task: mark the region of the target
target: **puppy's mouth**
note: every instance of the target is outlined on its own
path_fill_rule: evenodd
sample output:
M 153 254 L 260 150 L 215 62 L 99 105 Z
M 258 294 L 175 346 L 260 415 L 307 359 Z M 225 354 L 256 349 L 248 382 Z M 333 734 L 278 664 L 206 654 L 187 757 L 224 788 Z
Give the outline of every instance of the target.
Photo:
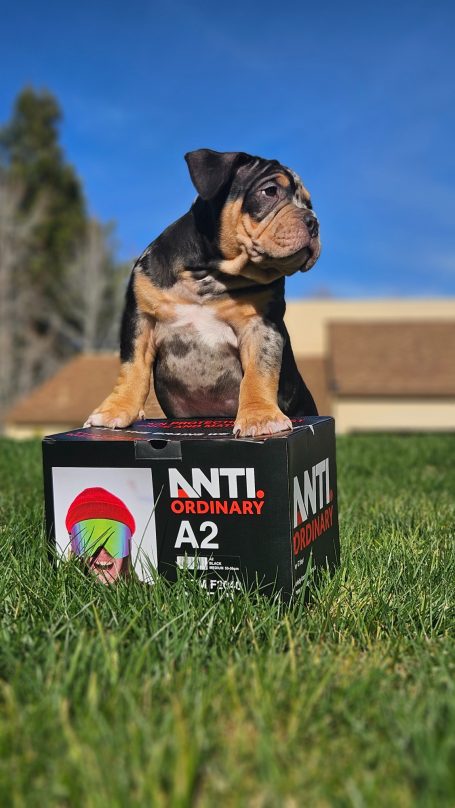
M 295 253 L 289 256 L 280 258 L 279 260 L 271 258 L 275 269 L 279 269 L 282 274 L 287 275 L 291 275 L 297 272 L 306 272 L 311 269 L 319 258 L 321 247 L 319 239 L 312 239 L 310 242 Z
M 301 255 L 299 257 L 301 264 L 297 270 L 302 272 L 307 271 L 308 265 L 310 261 L 313 256 L 313 252 L 312 248 L 308 245 L 300 251 Z
M 321 249 L 321 245 L 319 239 L 312 239 L 309 245 L 302 249 L 302 254 L 302 261 L 298 271 L 305 272 L 311 269 L 317 261 L 320 255 Z
M 310 239 L 308 243 L 295 253 L 287 258 L 281 259 L 286 272 L 288 265 L 290 269 L 293 268 L 293 272 L 306 272 L 314 266 L 320 256 L 321 248 L 320 238 L 317 236 Z
M 250 264 L 255 267 L 253 275 L 248 269 L 248 265 L 242 269 L 242 274 L 248 279 L 252 279 L 257 282 L 266 284 L 283 277 L 289 277 L 299 272 L 306 272 L 312 268 L 319 258 L 321 247 L 319 236 L 310 239 L 306 239 L 306 243 L 294 252 L 287 255 L 274 255 L 266 250 L 262 244 L 254 240 L 247 250 Z

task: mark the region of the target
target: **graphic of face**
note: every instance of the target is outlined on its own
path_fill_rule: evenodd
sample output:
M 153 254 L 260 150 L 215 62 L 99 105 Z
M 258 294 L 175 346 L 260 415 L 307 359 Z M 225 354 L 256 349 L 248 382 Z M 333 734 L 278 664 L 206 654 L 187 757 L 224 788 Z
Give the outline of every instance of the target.
M 127 577 L 129 573 L 129 556 L 122 558 L 113 558 L 103 547 L 95 555 L 87 559 L 88 566 L 100 582 L 106 585 L 112 584 L 121 577 Z
M 89 569 L 101 583 L 108 585 L 129 574 L 130 568 L 130 549 L 131 531 L 124 523 L 111 519 L 95 519 L 91 518 L 77 522 L 72 527 L 70 533 L 71 550 L 73 554 L 83 559 Z

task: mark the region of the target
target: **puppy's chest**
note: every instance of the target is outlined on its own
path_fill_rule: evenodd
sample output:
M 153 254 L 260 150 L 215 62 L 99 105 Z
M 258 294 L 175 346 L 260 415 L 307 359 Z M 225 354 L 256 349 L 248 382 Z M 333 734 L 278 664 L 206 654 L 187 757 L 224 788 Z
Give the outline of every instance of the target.
M 237 350 L 238 346 L 237 338 L 233 328 L 219 318 L 211 307 L 190 303 L 186 304 L 182 303 L 174 306 L 171 318 L 157 322 L 155 333 L 156 345 L 158 352 L 164 347 L 170 348 L 173 342 L 178 352 L 181 340 L 188 347 L 193 343 L 212 351 L 225 347 Z

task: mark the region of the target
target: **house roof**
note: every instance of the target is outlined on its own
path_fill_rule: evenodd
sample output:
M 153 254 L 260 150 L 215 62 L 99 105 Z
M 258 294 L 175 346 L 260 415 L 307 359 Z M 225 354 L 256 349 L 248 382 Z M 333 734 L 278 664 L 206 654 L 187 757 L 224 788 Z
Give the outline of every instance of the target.
M 455 395 L 455 322 L 389 322 L 366 322 L 329 323 L 329 349 L 328 354 L 330 387 L 336 396 L 394 396 L 445 397 Z
M 82 354 L 71 360 L 54 375 L 16 403 L 7 413 L 5 419 L 6 423 L 17 425 L 39 425 L 43 424 L 80 426 L 90 413 L 112 390 L 116 381 L 120 365 L 118 356 L 113 354 Z M 319 410 L 323 414 L 329 414 L 326 367 L 326 360 L 319 358 L 305 358 L 297 363 L 307 385 L 313 394 Z M 146 403 L 145 411 L 147 417 L 162 417 L 163 413 L 157 401 L 152 388 Z
M 82 354 L 71 360 L 54 375 L 16 403 L 6 414 L 5 421 L 10 424 L 67 424 L 82 425 L 89 414 L 112 390 L 116 381 L 120 365 L 118 356 L 114 354 L 102 353 L 98 354 Z M 161 417 L 163 413 L 152 393 L 146 403 L 146 416 L 151 417 Z
M 455 322 L 390 322 L 336 322 L 328 325 L 328 357 L 297 357 L 298 367 L 314 397 L 320 414 L 330 414 L 332 396 L 455 397 Z M 5 423 L 17 425 L 81 425 L 88 415 L 113 389 L 119 369 L 119 360 L 116 354 L 81 354 L 70 361 L 52 377 L 15 404 L 6 415 Z M 145 410 L 147 417 L 162 417 L 163 413 L 152 390 L 147 401 Z

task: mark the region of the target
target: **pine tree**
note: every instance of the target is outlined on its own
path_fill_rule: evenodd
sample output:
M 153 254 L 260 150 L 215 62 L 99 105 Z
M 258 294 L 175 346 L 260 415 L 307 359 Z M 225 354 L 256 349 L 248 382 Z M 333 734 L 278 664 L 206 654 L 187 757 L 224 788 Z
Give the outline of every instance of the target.
M 88 217 L 81 183 L 74 168 L 66 161 L 59 139 L 59 125 L 62 117 L 58 102 L 50 92 L 25 88 L 17 98 L 11 119 L 0 131 L 0 285 L 4 298 L 1 308 L 0 343 L 6 355 L 0 374 L 4 390 L 0 402 L 0 409 L 52 373 L 77 351 L 116 347 L 126 268 L 115 263 L 113 246 L 113 228 Z
M 83 238 L 87 220 L 84 198 L 80 181 L 73 167 L 65 161 L 59 142 L 58 127 L 62 116 L 57 100 L 47 91 L 38 92 L 31 88 L 25 88 L 17 97 L 11 120 L 0 132 L 0 145 L 2 160 L 11 176 L 22 189 L 21 210 L 26 215 L 38 204 L 42 209 L 40 223 L 36 226 L 27 263 L 27 271 L 36 290 L 52 298 L 55 282 L 64 278 L 66 266 L 76 253 L 78 245 Z

